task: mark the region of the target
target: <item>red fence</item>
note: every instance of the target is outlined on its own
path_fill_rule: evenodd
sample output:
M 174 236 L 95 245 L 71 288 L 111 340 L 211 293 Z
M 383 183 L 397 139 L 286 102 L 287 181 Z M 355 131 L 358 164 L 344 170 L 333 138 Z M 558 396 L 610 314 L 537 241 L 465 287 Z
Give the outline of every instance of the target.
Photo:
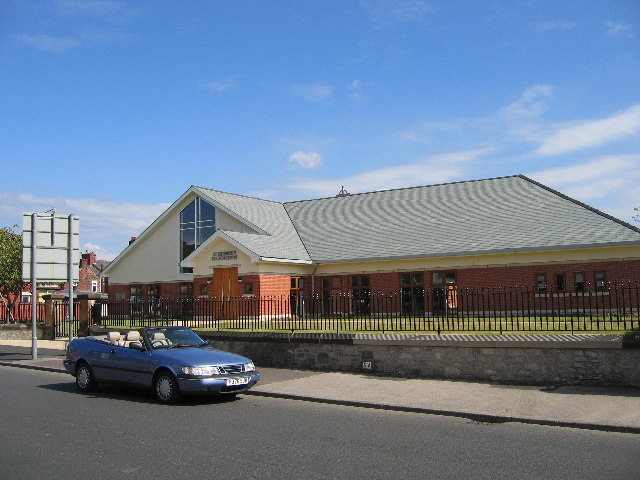
M 23 323 L 32 321 L 32 303 L 18 303 L 14 304 L 10 314 L 7 307 L 4 303 L 0 303 L 0 322 L 6 323 L 9 321 L 13 321 Z M 45 307 L 44 303 L 37 303 L 37 320 L 40 322 L 44 322 L 45 314 Z

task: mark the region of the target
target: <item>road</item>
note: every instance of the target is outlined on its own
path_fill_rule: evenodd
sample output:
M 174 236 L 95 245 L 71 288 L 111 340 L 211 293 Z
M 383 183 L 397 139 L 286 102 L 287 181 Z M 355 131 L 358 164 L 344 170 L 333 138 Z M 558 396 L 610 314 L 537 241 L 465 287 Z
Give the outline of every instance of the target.
M 445 478 L 450 479 L 584 479 L 589 478 L 640 479 L 640 435 L 518 424 L 485 424 L 464 419 L 243 395 L 236 400 L 190 399 L 178 405 L 167 406 L 156 404 L 147 392 L 102 385 L 94 395 L 78 394 L 69 375 L 0 366 L 0 459 L 1 477 L 6 480 L 87 478 L 104 479 L 183 479 L 209 478 L 276 479 L 397 479 Z

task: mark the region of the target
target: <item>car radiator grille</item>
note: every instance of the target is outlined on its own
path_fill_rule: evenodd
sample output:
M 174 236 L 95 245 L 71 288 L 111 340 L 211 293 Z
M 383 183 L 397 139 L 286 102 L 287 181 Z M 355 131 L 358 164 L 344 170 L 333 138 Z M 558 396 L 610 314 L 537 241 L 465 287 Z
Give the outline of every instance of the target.
M 237 365 L 226 365 L 219 367 L 227 374 L 231 374 L 242 373 L 243 371 L 243 367 L 242 363 Z

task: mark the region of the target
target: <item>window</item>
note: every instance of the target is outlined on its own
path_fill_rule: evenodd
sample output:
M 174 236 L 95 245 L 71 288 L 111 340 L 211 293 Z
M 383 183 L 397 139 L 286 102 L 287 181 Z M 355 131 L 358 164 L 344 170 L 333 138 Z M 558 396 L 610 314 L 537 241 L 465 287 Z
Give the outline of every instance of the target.
M 432 281 L 433 285 L 442 285 L 445 283 L 451 284 L 452 283 L 456 283 L 456 271 L 449 271 L 445 272 L 432 272 Z
M 579 272 L 575 274 L 575 290 L 578 292 L 583 292 L 585 286 L 584 273 L 580 272 Z
M 143 293 L 143 289 L 142 285 L 132 285 L 130 288 L 130 297 L 131 301 L 141 301 L 142 299 Z
M 193 294 L 194 292 L 193 287 L 193 283 L 181 283 L 180 286 L 180 294 L 183 299 L 193 298 Z
M 91 283 L 91 291 L 93 292 L 97 292 L 98 290 L 98 282 L 96 280 L 92 280 Z
M 424 292 L 423 273 L 407 273 L 400 275 L 401 299 L 401 309 L 403 314 L 421 315 L 424 314 Z
M 546 276 L 543 274 L 538 274 L 536 278 L 537 291 L 542 292 L 546 291 Z
M 180 260 L 184 260 L 190 254 L 215 232 L 216 228 L 215 221 L 215 208 L 210 204 L 200 198 L 196 198 L 186 207 L 180 213 Z M 193 269 L 190 267 L 181 267 L 181 273 L 192 273 Z
M 357 314 L 370 314 L 370 285 L 369 276 L 362 275 L 364 276 L 355 276 L 351 278 L 353 305 L 353 312 Z
M 557 273 L 555 276 L 555 283 L 556 291 L 561 292 L 565 291 L 565 274 L 561 273 Z
M 605 276 L 605 272 L 595 272 L 594 279 L 595 277 L 595 286 L 597 290 L 604 290 L 606 286 Z

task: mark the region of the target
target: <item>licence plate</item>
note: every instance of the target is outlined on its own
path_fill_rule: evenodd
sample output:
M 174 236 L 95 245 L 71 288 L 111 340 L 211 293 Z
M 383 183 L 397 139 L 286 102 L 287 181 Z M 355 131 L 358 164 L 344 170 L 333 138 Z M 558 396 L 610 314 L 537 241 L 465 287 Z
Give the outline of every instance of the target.
M 236 378 L 227 378 L 226 381 L 226 385 L 229 386 L 241 385 L 248 384 L 249 382 L 249 377 L 238 377 Z

